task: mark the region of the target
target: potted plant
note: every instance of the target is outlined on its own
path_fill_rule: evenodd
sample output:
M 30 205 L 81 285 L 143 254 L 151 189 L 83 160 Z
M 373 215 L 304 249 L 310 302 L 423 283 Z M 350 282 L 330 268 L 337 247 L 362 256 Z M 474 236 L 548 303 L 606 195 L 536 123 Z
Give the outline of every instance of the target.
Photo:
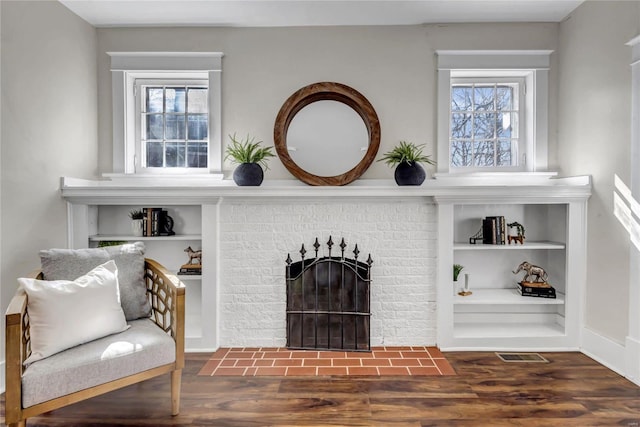
M 419 163 L 426 163 L 434 165 L 435 161 L 431 159 L 429 155 L 424 155 L 422 151 L 425 145 L 416 145 L 410 142 L 401 141 L 394 149 L 384 154 L 379 161 L 383 161 L 390 166 L 396 166 L 394 176 L 395 180 L 398 185 L 421 185 L 424 181 L 426 177 L 426 173 L 423 167 Z
M 458 264 L 454 264 L 453 267 L 453 279 L 454 285 L 453 292 L 454 290 L 454 295 L 456 294 L 459 288 L 458 281 L 459 275 L 463 269 L 464 268 L 462 265 Z
M 245 139 L 241 140 L 237 139 L 235 134 L 229 136 L 231 143 L 227 146 L 225 160 L 229 158 L 232 162 L 240 164 L 234 169 L 233 178 L 237 185 L 242 186 L 258 186 L 262 183 L 264 176 L 263 167 L 268 170 L 267 159 L 275 156 L 271 151 L 273 147 L 260 147 L 261 141 L 255 142 L 255 138 L 248 135 Z
M 133 235 L 140 238 L 143 234 L 143 222 L 144 216 L 142 210 L 130 210 L 129 215 L 132 221 L 131 226 Z

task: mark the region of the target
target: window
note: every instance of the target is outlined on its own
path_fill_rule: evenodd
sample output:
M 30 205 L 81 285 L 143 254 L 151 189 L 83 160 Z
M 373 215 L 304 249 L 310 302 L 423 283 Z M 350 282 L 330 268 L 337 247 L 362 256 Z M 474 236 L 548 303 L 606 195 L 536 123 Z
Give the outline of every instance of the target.
M 184 82 L 180 84 L 170 82 L 163 84 L 141 80 L 136 82 L 136 93 L 140 95 L 139 103 L 140 111 L 138 115 L 139 143 L 138 155 L 140 168 L 208 168 L 208 89 L 205 81 Z
M 113 123 L 113 174 L 107 175 L 168 174 L 207 174 L 222 178 L 221 105 L 221 52 L 110 52 L 112 77 Z
M 450 164 L 451 168 L 467 168 L 467 170 L 478 168 L 499 168 L 505 170 L 518 167 L 519 161 L 520 145 L 524 122 L 520 120 L 520 112 L 523 107 L 520 102 L 520 93 L 525 81 L 500 81 L 488 79 L 452 79 L 451 87 L 450 130 L 449 140 Z
M 437 106 L 438 122 L 438 173 L 519 172 L 532 172 L 545 171 L 548 163 L 547 155 L 548 137 L 548 76 L 550 51 L 438 51 L 438 102 Z

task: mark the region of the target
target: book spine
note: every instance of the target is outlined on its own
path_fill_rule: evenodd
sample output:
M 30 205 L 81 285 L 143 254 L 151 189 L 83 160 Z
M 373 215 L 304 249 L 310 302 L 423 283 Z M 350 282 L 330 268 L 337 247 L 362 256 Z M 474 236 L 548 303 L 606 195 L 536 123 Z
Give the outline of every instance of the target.
M 491 229 L 491 233 L 490 235 L 491 239 L 490 243 L 496 245 L 494 244 L 498 244 L 499 239 L 498 232 L 498 218 L 494 216 L 490 217 L 486 217 L 490 222 Z
M 499 236 L 500 234 L 499 244 L 504 245 L 506 244 L 506 224 L 505 217 L 500 215 L 499 220 Z
M 143 215 L 143 220 L 142 218 L 143 226 L 143 236 L 147 236 L 148 223 L 147 219 L 148 213 L 148 208 L 144 208 L 142 209 Z
M 160 217 L 160 213 L 161 211 L 157 209 L 153 209 L 152 212 L 151 219 L 152 217 L 151 226 L 151 236 L 159 236 L 160 230 L 159 231 Z
M 546 298 L 556 298 L 556 293 L 555 288 L 539 288 L 535 287 L 523 286 L 518 283 L 516 287 L 521 296 L 528 296 Z

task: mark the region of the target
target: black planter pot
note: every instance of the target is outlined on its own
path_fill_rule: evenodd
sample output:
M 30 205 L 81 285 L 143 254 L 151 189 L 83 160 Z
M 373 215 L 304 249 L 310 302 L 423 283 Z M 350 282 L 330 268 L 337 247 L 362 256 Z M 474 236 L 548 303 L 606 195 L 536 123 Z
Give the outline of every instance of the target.
M 413 163 L 403 162 L 399 163 L 395 170 L 394 177 L 397 184 L 401 186 L 413 185 L 418 186 L 422 184 L 426 178 L 426 173 L 423 167 L 418 163 Z
M 233 178 L 235 182 L 238 186 L 260 186 L 264 178 L 264 174 L 261 166 L 257 163 L 242 163 L 236 167 L 233 174 Z

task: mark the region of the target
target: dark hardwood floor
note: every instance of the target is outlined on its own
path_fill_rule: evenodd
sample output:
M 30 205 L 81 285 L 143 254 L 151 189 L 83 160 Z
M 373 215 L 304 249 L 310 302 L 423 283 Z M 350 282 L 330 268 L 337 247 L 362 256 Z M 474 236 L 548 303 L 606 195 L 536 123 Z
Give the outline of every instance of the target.
M 235 427 L 270 426 L 408 426 L 415 427 L 438 426 L 582 426 L 640 426 L 640 388 L 580 353 L 543 353 L 550 363 L 503 363 L 492 353 L 459 352 L 445 354 L 459 375 L 440 377 L 269 377 L 205 377 L 196 375 L 210 354 L 188 354 L 183 379 L 181 413 L 178 417 L 170 417 L 169 376 L 161 377 L 30 419 L 27 426 L 63 426 L 67 427 L 108 426 L 229 426 Z M 4 398 L 2 398 L 2 419 L 4 423 Z

